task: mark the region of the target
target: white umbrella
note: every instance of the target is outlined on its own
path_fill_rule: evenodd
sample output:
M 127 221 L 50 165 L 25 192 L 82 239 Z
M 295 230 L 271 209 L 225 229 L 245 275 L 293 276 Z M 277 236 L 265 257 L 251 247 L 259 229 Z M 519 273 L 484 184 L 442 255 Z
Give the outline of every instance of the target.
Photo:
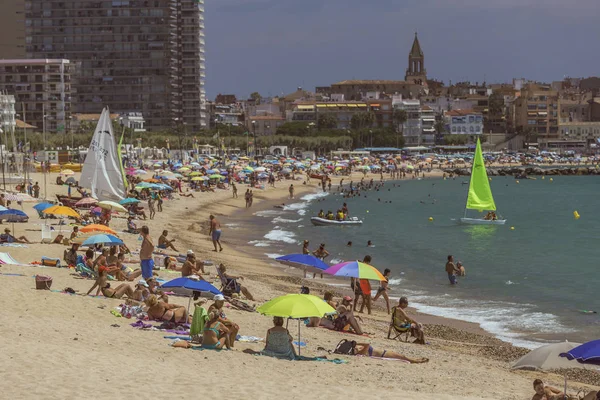
M 510 369 L 544 370 L 570 368 L 574 367 L 573 363 L 567 359 L 559 356 L 561 353 L 565 353 L 581 344 L 578 343 L 564 342 L 560 342 L 542 346 L 528 353 L 512 364 Z
M 121 205 L 115 202 L 111 201 L 102 201 L 97 204 L 100 208 L 107 210 L 121 212 L 127 212 L 127 209 L 126 209 Z

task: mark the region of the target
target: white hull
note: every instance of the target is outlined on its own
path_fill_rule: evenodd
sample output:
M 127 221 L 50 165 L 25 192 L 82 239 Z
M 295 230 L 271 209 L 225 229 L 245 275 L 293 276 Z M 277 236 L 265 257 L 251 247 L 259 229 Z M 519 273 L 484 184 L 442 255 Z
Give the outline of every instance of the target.
M 311 217 L 311 223 L 316 226 L 323 226 L 338 225 L 342 226 L 351 225 L 362 225 L 363 222 L 361 220 L 355 219 L 341 221 L 324 219 L 324 218 L 315 217 Z
M 507 220 L 487 220 L 483 219 L 467 218 L 460 218 L 460 220 L 461 224 L 476 225 L 504 225 L 506 221 Z

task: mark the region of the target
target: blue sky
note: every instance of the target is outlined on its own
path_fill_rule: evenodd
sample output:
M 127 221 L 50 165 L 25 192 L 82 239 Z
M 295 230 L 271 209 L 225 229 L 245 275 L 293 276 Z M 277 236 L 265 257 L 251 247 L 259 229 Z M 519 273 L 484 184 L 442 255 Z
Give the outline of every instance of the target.
M 509 82 L 514 76 L 544 81 L 561 80 L 564 76 L 581 77 L 600 75 L 600 26 L 597 22 L 600 12 L 599 0 L 240 0 L 205 0 L 207 60 L 207 96 L 212 100 L 219 93 L 233 93 L 241 97 L 258 90 L 263 96 L 293 92 L 298 85 L 309 90 L 345 79 L 404 79 L 408 53 L 416 30 L 425 55 L 425 65 L 429 77 L 448 81 Z

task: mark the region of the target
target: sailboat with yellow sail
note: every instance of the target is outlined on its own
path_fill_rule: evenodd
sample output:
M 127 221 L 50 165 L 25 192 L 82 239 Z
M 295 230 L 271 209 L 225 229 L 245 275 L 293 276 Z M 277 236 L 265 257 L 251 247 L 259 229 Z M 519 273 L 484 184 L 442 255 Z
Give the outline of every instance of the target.
M 459 219 L 462 224 L 479 225 L 505 225 L 506 219 L 501 219 L 496 216 L 496 205 L 491 190 L 486 170 L 480 142 L 477 138 L 476 152 L 474 157 L 464 217 Z M 487 211 L 485 218 L 467 218 L 467 210 L 477 210 L 480 212 Z

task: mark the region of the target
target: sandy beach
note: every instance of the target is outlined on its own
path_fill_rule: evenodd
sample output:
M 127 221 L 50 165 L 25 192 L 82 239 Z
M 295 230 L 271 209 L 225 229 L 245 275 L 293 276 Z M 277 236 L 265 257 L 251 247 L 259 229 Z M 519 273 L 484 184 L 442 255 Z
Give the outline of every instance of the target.
M 309 397 L 331 399 L 357 395 L 369 398 L 440 399 L 529 399 L 533 396 L 532 380 L 539 377 L 555 386 L 562 387 L 563 376 L 554 374 L 509 371 L 509 363 L 527 352 L 491 337 L 475 324 L 418 314 L 416 318 L 425 323 L 428 345 L 422 346 L 386 339 L 389 318 L 381 308 L 365 318 L 364 331 L 371 333 L 367 338 L 316 328 L 301 327 L 302 340 L 307 343 L 301 354 L 348 360 L 346 364 L 309 361 L 287 361 L 242 353 L 244 349 L 261 350 L 265 343 L 237 343 L 233 351 L 173 349 L 164 332 L 139 330 L 128 325 L 134 321 L 109 313 L 121 300 L 60 293 L 63 288 L 70 287 L 79 293 L 86 293 L 94 281 L 78 278 L 67 268 L 2 265 L 0 269 L 0 299 L 4 305 L 0 327 L 2 363 L 0 376 L 4 382 L 4 397 L 14 399 L 42 398 L 46 399 L 83 398 L 98 395 L 117 398 L 167 397 L 177 399 L 196 395 L 238 397 L 248 399 L 297 399 Z M 249 211 L 244 208 L 243 185 L 238 188 L 240 197 L 234 200 L 230 191 L 219 190 L 215 193 L 194 193 L 195 199 L 175 196 L 175 200 L 165 202 L 163 211 L 154 220 L 138 221 L 138 226 L 147 224 L 155 244 L 163 229 L 168 229 L 180 254 L 192 249 L 201 259 L 225 264 L 232 273 L 246 277 L 244 282 L 256 298 L 256 306 L 283 293 L 299 293 L 299 287 L 307 282 L 313 295 L 321 296 L 326 287 L 320 280 L 304 280 L 298 272 L 272 266 L 267 257 L 259 255 L 247 242 L 252 240 L 252 213 L 286 201 L 289 182 L 278 182 L 277 187 L 255 192 L 253 208 Z M 22 264 L 40 261 L 42 256 L 61 258 L 66 247 L 58 244 L 40 244 L 43 220 L 39 219 L 32 203 L 25 203 L 22 208 L 30 217 L 29 223 L 14 224 L 14 236 L 25 235 L 33 244 L 22 247 L 0 247 Z M 328 354 L 325 350 L 333 350 L 341 339 L 357 340 L 413 357 L 427 357 L 430 361 L 424 364 Z M 228 308 L 226 315 L 240 326 L 240 334 L 264 338 L 272 318 Z M 215 254 L 208 233 L 208 217 L 212 212 L 223 225 L 223 252 Z M 127 227 L 125 218 L 114 218 L 111 224 L 132 251 L 139 250 L 138 236 L 121 232 Z M 35 290 L 35 274 L 53 276 L 53 291 Z M 49 174 L 47 198 L 54 199 L 56 193 L 66 194 L 66 187 L 54 184 L 57 174 Z M 295 180 L 296 197 L 317 191 L 316 182 L 309 186 Z M 571 381 L 569 393 L 593 386 Z M 217 282 L 215 266 L 210 266 L 206 278 Z M 226 224 L 242 223 L 241 232 L 232 232 Z M 585 381 L 598 384 L 598 376 L 582 374 Z M 187 305 L 187 299 L 170 296 L 170 302 Z M 171 279 L 180 275 L 160 270 L 160 277 Z M 290 332 L 297 337 L 297 321 L 290 321 Z M 41 174 L 34 174 L 33 180 L 43 181 Z M 67 225 L 61 228 L 68 233 L 72 228 Z

